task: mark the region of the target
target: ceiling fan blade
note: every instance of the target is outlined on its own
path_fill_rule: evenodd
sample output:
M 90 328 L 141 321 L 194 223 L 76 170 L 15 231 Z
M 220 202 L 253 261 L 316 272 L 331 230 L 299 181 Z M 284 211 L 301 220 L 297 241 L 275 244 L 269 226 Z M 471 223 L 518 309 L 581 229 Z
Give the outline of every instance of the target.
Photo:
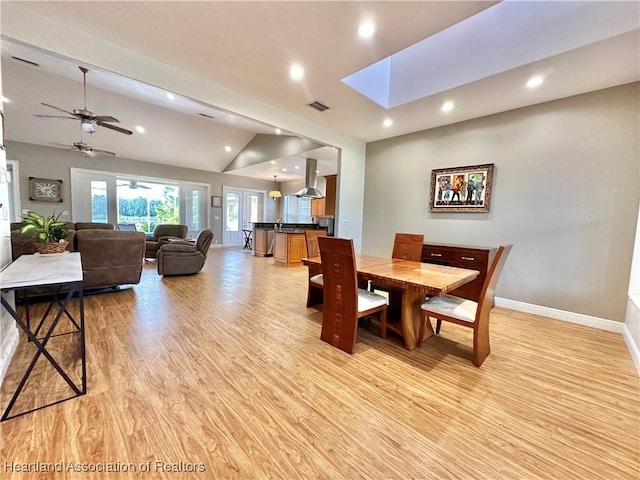
M 112 156 L 116 156 L 116 153 L 104 150 L 98 149 L 93 149 L 93 151 L 99 154 L 107 155 Z
M 98 122 L 120 123 L 119 122 L 119 120 L 111 116 L 97 116 L 93 119 L 96 120 Z
M 66 119 L 77 120 L 77 118 L 73 117 L 68 117 L 52 115 L 46 115 L 34 114 L 35 117 L 44 118 L 55 118 Z
M 62 112 L 67 114 L 75 118 L 79 118 L 74 113 L 70 112 L 58 107 L 45 103 L 41 103 L 41 104 L 50 108 L 55 109 Z
M 128 135 L 132 135 L 133 132 L 129 130 L 106 123 L 103 123 L 99 121 L 95 122 L 100 126 Z

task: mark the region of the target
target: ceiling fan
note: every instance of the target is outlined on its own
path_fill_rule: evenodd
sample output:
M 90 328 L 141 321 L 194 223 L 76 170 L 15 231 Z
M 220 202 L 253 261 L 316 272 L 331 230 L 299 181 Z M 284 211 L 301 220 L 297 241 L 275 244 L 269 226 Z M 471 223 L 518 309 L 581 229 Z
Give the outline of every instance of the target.
M 150 189 L 151 187 L 145 185 L 139 184 L 136 180 L 132 179 L 127 183 L 116 184 L 118 185 L 116 186 L 127 186 L 131 189 Z
M 41 103 L 42 105 L 62 112 L 70 116 L 50 115 L 35 115 L 36 117 L 49 118 L 58 118 L 76 120 L 81 120 L 82 131 L 89 133 L 93 133 L 95 129 L 94 124 L 130 136 L 133 132 L 124 128 L 113 125 L 110 123 L 119 123 L 119 120 L 111 116 L 100 116 L 92 112 L 87 109 L 86 92 L 86 75 L 89 70 L 84 67 L 79 67 L 83 74 L 84 96 L 84 109 L 74 109 L 70 111 L 45 103 Z
M 93 157 L 97 155 L 104 155 L 115 156 L 117 155 L 113 152 L 100 149 L 96 149 L 82 141 L 78 141 L 80 142 L 75 142 L 71 145 L 63 144 L 51 144 L 56 146 L 74 150 L 83 153 L 88 156 Z

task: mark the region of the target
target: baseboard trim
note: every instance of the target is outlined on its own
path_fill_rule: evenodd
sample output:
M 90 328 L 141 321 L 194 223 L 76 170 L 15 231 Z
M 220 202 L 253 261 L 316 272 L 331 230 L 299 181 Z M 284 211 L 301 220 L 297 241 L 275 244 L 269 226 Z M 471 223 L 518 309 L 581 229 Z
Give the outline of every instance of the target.
M 585 326 L 596 328 L 603 330 L 622 334 L 628 350 L 631 356 L 639 377 L 640 375 L 640 351 L 635 344 L 631 335 L 628 329 L 624 323 L 597 317 L 556 309 L 503 298 L 495 297 L 495 306 L 502 307 L 555 319 Z
M 635 343 L 631 334 L 627 326 L 623 324 L 622 334 L 635 366 L 639 377 L 640 375 L 640 350 Z

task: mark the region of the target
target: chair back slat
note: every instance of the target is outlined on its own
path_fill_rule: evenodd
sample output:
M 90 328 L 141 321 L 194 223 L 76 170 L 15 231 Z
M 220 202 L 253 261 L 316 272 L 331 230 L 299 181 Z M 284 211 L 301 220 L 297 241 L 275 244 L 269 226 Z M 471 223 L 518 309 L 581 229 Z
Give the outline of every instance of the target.
M 392 255 L 392 258 L 415 261 L 421 261 L 422 257 L 422 251 L 424 240 L 424 235 L 418 234 L 396 233 Z
M 323 320 L 321 336 L 322 340 L 342 350 L 352 353 L 355 346 L 357 331 L 357 280 L 353 240 L 334 237 L 321 236 L 317 238 L 320 253 L 324 283 L 324 295 Z
M 493 305 L 495 288 L 502 270 L 513 245 L 511 244 L 500 245 L 489 269 L 478 299 L 478 307 L 476 313 L 476 322 L 479 321 L 481 315 L 483 315 L 491 309 Z

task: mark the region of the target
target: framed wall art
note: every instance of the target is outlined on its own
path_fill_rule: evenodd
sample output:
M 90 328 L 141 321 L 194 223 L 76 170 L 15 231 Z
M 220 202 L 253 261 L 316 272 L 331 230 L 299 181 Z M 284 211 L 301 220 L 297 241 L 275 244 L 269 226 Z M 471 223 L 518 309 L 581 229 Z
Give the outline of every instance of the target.
M 46 202 L 62 202 L 62 180 L 46 179 L 43 178 L 29 177 L 29 192 L 31 201 Z
M 477 165 L 442 169 L 433 169 L 431 175 L 431 181 L 429 211 L 436 212 L 471 212 L 478 213 L 489 212 L 491 195 L 494 164 Z
M 211 199 L 211 207 L 222 207 L 222 197 L 220 196 L 212 196 Z

